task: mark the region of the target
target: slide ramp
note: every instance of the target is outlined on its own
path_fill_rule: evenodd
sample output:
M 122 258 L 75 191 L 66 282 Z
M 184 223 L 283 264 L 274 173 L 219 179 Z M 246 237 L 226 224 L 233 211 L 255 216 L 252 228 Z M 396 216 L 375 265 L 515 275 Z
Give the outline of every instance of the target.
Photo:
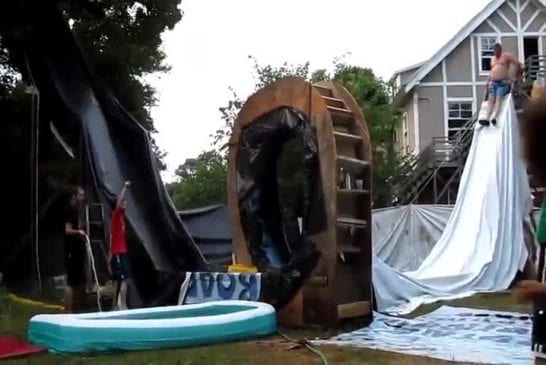
M 478 292 L 493 292 L 507 289 L 518 271 L 523 269 L 528 255 L 524 242 L 523 220 L 529 215 L 532 206 L 526 170 L 521 156 L 518 123 L 513 98 L 509 96 L 499 111 L 496 126 L 484 127 L 477 124 L 472 143 L 461 179 L 458 197 L 452 213 L 443 233 L 428 255 L 414 271 L 404 271 L 391 267 L 375 255 L 373 277 L 378 310 L 393 314 L 404 314 L 410 312 L 422 304 L 468 296 Z

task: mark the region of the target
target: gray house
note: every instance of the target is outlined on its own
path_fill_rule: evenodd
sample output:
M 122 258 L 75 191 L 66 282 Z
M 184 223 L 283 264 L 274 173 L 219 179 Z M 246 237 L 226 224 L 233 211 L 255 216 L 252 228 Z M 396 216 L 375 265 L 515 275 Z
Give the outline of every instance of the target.
M 479 13 L 466 24 L 455 36 L 426 62 L 410 66 L 396 72 L 392 79 L 397 88 L 394 103 L 403 113 L 403 120 L 396 133 L 396 140 L 401 152 L 418 154 L 436 137 L 452 137 L 474 113 L 484 98 L 493 45 L 497 42 L 501 42 L 505 50 L 517 56 L 522 63 L 532 55 L 542 55 L 546 45 L 546 0 L 493 0 Z

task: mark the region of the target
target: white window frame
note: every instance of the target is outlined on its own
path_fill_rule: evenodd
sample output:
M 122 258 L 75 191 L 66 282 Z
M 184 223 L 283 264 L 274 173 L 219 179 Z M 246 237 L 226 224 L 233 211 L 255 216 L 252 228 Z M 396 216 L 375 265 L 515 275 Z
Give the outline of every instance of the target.
M 463 119 L 466 121 L 470 120 L 475 113 L 476 105 L 474 99 L 469 97 L 470 98 L 447 98 L 445 107 L 447 111 L 446 116 L 447 116 L 446 125 L 447 129 L 446 130 L 445 136 L 449 138 L 450 131 L 457 131 L 463 129 L 460 127 L 454 128 L 450 127 L 450 119 Z M 470 104 L 471 107 L 470 112 L 470 116 L 467 118 L 456 118 L 454 117 L 452 118 L 449 116 L 450 112 L 450 103 L 465 104 Z M 459 112 L 463 110 L 459 108 Z
M 402 146 L 406 152 L 409 148 L 410 143 L 409 142 L 409 127 L 407 111 L 402 114 Z
M 480 75 L 487 75 L 489 74 L 489 70 L 483 70 L 483 59 L 486 58 L 491 58 L 494 56 L 483 56 L 482 53 L 483 52 L 482 47 L 484 39 L 490 39 L 488 40 L 494 39 L 493 44 L 493 45 L 496 43 L 500 43 L 500 36 L 498 35 L 481 35 L 479 36 L 478 37 L 478 57 L 477 57 L 479 64 L 479 71 Z

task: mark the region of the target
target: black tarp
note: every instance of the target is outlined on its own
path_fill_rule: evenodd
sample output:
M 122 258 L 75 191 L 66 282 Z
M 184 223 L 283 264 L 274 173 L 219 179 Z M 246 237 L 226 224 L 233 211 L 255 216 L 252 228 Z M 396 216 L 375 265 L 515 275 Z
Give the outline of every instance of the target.
M 291 107 L 283 106 L 268 112 L 258 118 L 242 130 L 237 155 L 238 194 L 242 228 L 246 238 L 252 261 L 264 275 L 262 299 L 279 307 L 284 306 L 293 296 L 315 267 L 320 256 L 315 244 L 308 237 L 326 229 L 326 218 L 322 194 L 318 153 L 318 144 L 315 131 L 305 114 Z M 299 228 L 297 217 L 302 217 L 302 229 Z M 272 256 L 276 256 L 277 263 L 273 262 Z M 286 197 L 295 191 L 291 198 Z
M 178 212 L 184 224 L 205 258 L 210 263 L 226 265 L 231 264 L 232 258 L 232 230 L 228 207 L 224 204 L 205 207 L 182 211 Z
M 60 11 L 54 1 L 28 0 L 10 17 L 14 27 L 26 30 L 19 35 L 17 52 L 21 61 L 20 69 L 25 71 L 28 61 L 28 71 L 24 76 L 29 81 L 31 76 L 40 92 L 44 112 L 62 134 L 83 136 L 85 174 L 87 178 L 86 187 L 92 189 L 97 199 L 107 207 L 111 207 L 125 180 L 133 180 L 133 185 L 128 197 L 127 222 L 129 234 L 130 259 L 140 293 L 147 304 L 160 304 L 170 298 L 176 297 L 175 284 L 180 273 L 187 270 L 207 270 L 206 262 L 181 221 L 161 181 L 156 160 L 152 151 L 148 134 L 124 109 L 115 98 L 94 75 Z

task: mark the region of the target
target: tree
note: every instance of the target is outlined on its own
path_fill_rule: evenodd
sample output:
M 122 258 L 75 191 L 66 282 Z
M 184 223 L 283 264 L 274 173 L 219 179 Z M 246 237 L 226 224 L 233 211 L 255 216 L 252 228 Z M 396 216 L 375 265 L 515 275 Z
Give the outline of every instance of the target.
M 226 202 L 227 179 L 227 172 L 225 159 L 215 150 L 202 152 L 196 159 L 187 159 L 184 164 L 178 167 L 176 174 L 179 180 L 166 186 L 177 209 L 188 209 L 216 204 L 221 204 Z
M 400 121 L 400 114 L 390 105 L 389 85 L 375 75 L 371 69 L 348 65 L 339 61 L 335 66 L 335 71 L 331 78 L 340 83 L 353 95 L 365 116 L 371 136 L 373 160 L 373 179 L 372 186 L 374 207 L 377 208 L 391 205 L 393 201 L 393 186 L 401 177 L 400 165 L 406 160 L 396 149 L 394 143 L 394 132 Z
M 76 37 L 96 75 L 103 80 L 120 102 L 139 123 L 151 132 L 155 132 L 149 110 L 157 102 L 154 88 L 142 78 L 148 74 L 168 71 L 169 67 L 164 63 L 165 55 L 161 48 L 161 34 L 166 30 L 172 29 L 183 18 L 179 7 L 181 0 L 139 0 L 59 0 L 59 4 Z M 0 89 L 5 88 L 7 75 L 13 76 L 17 69 L 11 69 L 7 66 L 14 67 L 16 63 L 12 58 L 18 56 L 7 51 L 6 47 L 17 49 L 17 37 L 21 30 L 0 25 L 0 84 Z M 9 1 L 9 8 L 0 9 L 6 15 L 26 0 Z M 165 167 L 161 160 L 165 153 L 161 151 L 152 139 L 153 148 L 161 167 Z
M 298 65 L 290 65 L 285 63 L 279 67 L 261 66 L 252 56 L 255 84 L 255 89 L 257 90 L 286 76 L 298 76 L 312 82 L 331 80 L 341 83 L 354 96 L 366 119 L 371 137 L 373 157 L 373 200 L 375 208 L 391 205 L 393 196 L 392 183 L 401 178 L 399 168 L 405 159 L 396 150 L 394 143 L 393 136 L 400 119 L 399 113 L 390 104 L 389 85 L 375 75 L 371 69 L 348 65 L 343 56 L 334 59 L 334 68 L 333 72 L 321 69 L 310 72 L 309 63 Z M 232 89 L 233 98 L 220 110 L 224 124 L 213 136 L 213 144 L 221 153 L 225 153 L 226 143 L 238 113 L 244 103 Z
M 278 80 L 288 76 L 295 76 L 310 79 L 309 62 L 302 64 L 289 64 L 286 62 L 277 68 L 270 65 L 261 66 L 255 58 L 249 55 L 248 58 L 253 61 L 254 79 L 255 84 L 253 89 L 256 91 Z M 244 102 L 231 87 L 230 90 L 233 94 L 232 100 L 228 101 L 227 105 L 219 108 L 222 120 L 224 124 L 211 136 L 213 140 L 213 147 L 216 147 L 220 153 L 225 154 L 227 145 L 227 141 L 230 135 L 235 120 Z
M 285 63 L 278 67 L 274 67 L 270 65 L 261 66 L 255 58 L 249 56 L 253 63 L 255 91 L 287 76 L 297 76 L 312 82 L 331 80 L 341 83 L 354 96 L 366 119 L 371 136 L 374 168 L 373 173 L 373 200 L 375 208 L 392 204 L 393 196 L 392 185 L 402 177 L 399 168 L 404 160 L 396 150 L 394 143 L 393 136 L 400 119 L 398 112 L 390 104 L 389 85 L 375 75 L 371 69 L 348 65 L 342 57 L 334 59 L 334 72 L 321 69 L 310 72 L 309 63 L 296 65 Z M 244 102 L 232 88 L 233 97 L 224 107 L 219 108 L 223 124 L 212 136 L 216 154 L 224 160 L 222 166 L 226 169 L 226 142 L 229 137 L 235 120 Z M 216 174 L 223 182 L 210 180 L 214 177 L 207 169 L 196 170 L 193 164 L 200 159 L 188 160 L 179 170 L 180 181 L 172 185 L 187 185 L 186 171 L 191 171 L 191 179 L 196 179 L 199 174 L 206 174 L 202 178 L 198 179 L 200 184 L 210 184 L 215 187 L 219 186 L 225 182 L 225 175 Z M 284 190 L 283 197 L 294 202 L 300 188 L 297 179 L 284 180 L 283 184 Z M 290 164 L 284 164 L 287 170 L 300 171 L 293 168 L 294 160 Z M 291 156 L 297 155 L 297 148 L 292 144 L 290 148 L 295 150 L 287 154 Z M 187 193 L 193 196 L 198 189 L 190 189 Z M 190 197 L 189 200 L 196 202 L 196 198 Z M 180 207 L 180 202 L 182 198 L 177 198 Z M 199 191 L 206 190 L 202 186 Z M 204 197 L 204 201 L 211 200 Z M 220 164 L 213 165 L 219 168 Z

